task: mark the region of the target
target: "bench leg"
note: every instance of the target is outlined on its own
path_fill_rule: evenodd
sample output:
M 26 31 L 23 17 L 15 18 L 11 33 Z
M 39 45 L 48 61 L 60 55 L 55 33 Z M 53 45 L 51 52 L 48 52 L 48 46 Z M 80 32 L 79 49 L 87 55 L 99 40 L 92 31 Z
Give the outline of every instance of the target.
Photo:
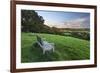
M 43 54 L 45 54 L 45 50 L 43 50 Z
M 54 53 L 54 46 L 52 50 L 53 50 Z

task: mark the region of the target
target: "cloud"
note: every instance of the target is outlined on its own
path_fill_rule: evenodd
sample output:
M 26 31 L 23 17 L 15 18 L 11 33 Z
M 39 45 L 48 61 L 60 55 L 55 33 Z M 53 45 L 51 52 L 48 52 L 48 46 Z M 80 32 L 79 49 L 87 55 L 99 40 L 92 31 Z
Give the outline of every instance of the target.
M 66 21 L 62 24 L 58 24 L 54 25 L 55 27 L 60 28 L 89 28 L 90 27 L 90 23 L 89 18 L 85 17 L 84 18 L 80 18 L 72 20 Z

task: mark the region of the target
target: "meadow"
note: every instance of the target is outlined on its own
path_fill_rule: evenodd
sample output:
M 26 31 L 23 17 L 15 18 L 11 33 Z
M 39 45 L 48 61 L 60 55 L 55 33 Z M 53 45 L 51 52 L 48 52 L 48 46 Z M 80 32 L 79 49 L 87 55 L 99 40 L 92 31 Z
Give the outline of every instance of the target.
M 54 34 L 38 33 L 30 33 L 22 32 L 21 35 L 21 62 L 25 63 L 28 62 L 40 62 L 55 61 L 61 61 L 76 60 L 85 60 L 90 59 L 90 42 L 87 40 L 85 40 L 69 36 L 58 35 Z M 47 41 L 55 44 L 55 50 L 54 52 L 50 51 L 52 52 L 48 52 L 45 54 L 42 53 L 42 49 L 36 44 L 37 38 L 36 40 L 36 35 L 38 35 L 42 38 Z

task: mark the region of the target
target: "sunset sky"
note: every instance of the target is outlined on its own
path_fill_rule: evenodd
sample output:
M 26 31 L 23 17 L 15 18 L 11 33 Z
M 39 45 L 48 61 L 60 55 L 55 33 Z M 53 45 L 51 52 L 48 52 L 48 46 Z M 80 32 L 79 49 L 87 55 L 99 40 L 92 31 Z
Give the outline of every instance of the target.
M 75 12 L 68 12 L 54 11 L 41 11 L 37 10 L 39 11 L 35 10 L 38 14 L 38 15 L 42 16 L 45 21 L 45 25 L 52 27 L 63 28 L 89 28 L 90 26 L 90 13 Z

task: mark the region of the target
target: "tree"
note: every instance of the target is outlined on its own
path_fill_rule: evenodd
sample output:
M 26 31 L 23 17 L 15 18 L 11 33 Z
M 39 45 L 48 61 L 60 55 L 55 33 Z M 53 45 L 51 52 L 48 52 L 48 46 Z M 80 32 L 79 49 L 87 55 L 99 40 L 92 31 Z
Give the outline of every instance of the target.
M 21 10 L 21 24 L 22 22 L 21 26 L 22 32 L 40 32 L 43 27 L 44 21 L 43 17 L 38 15 L 34 10 Z
M 61 35 L 62 34 L 60 30 L 61 29 L 55 28 L 57 27 L 52 27 L 52 30 L 54 34 L 58 34 Z

